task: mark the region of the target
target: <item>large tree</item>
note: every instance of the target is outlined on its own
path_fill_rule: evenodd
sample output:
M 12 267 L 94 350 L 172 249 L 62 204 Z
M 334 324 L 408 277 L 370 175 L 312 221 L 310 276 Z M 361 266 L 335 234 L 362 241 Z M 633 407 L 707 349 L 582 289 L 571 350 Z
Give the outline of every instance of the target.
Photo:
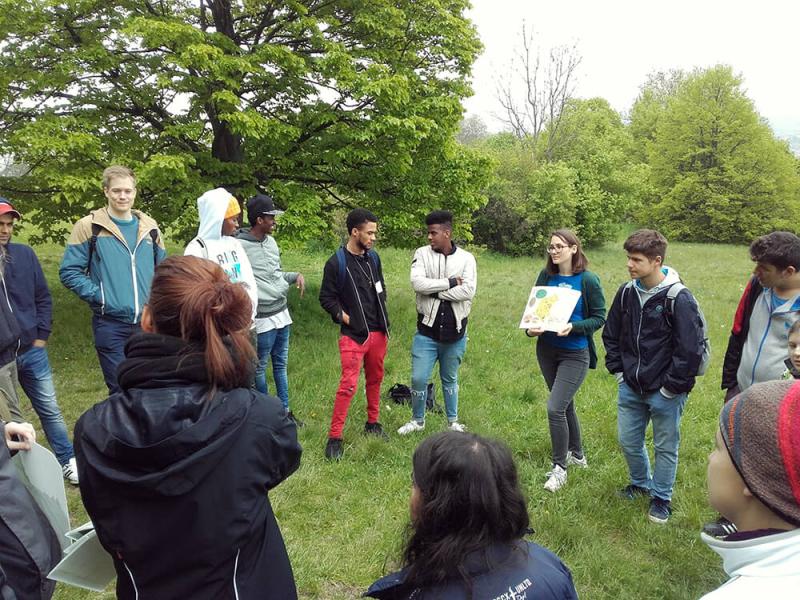
M 140 202 L 181 238 L 193 227 L 193 199 L 210 186 L 226 185 L 244 198 L 258 189 L 272 191 L 280 204 L 291 208 L 282 222 L 302 238 L 315 237 L 330 227 L 330 209 L 367 205 L 383 217 L 384 231 L 400 241 L 427 208 L 441 205 L 463 214 L 480 205 L 487 163 L 452 139 L 462 115 L 460 100 L 469 93 L 468 75 L 480 47 L 473 25 L 463 16 L 468 0 L 311 0 L 260 2 L 249 0 L 123 0 L 115 2 L 96 0 L 2 0 L 0 19 L 0 140 L 7 155 L 26 167 L 22 177 L 0 178 L 0 190 L 20 201 L 49 238 L 61 237 L 65 224 L 99 202 L 99 173 L 109 163 L 127 163 L 140 177 Z
M 671 237 L 693 241 L 746 242 L 756 236 L 775 229 L 797 230 L 800 217 L 800 185 L 795 158 L 791 155 L 785 142 L 777 140 L 767 124 L 759 117 L 751 101 L 742 89 L 742 80 L 725 65 L 692 73 L 679 87 L 673 97 L 668 100 L 664 113 L 658 120 L 653 141 L 649 149 L 654 196 L 644 216 Z

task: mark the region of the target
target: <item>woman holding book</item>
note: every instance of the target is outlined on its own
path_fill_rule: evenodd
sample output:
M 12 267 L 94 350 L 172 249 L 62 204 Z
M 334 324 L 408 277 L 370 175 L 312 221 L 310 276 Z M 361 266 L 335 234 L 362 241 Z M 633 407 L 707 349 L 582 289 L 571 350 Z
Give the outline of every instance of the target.
M 582 250 L 580 240 L 571 230 L 560 229 L 551 233 L 545 268 L 539 273 L 535 285 L 562 287 L 579 291 L 581 295 L 565 327 L 559 332 L 545 331 L 539 327 L 526 329 L 528 337 L 538 337 L 536 352 L 540 369 L 550 392 L 547 404 L 548 418 L 552 447 L 552 469 L 544 486 L 547 491 L 555 492 L 567 482 L 567 466 L 587 467 L 588 463 L 583 450 L 580 427 L 575 407 L 575 396 L 590 368 L 596 368 L 597 358 L 592 334 L 604 325 L 606 311 L 605 300 L 598 276 L 587 269 L 588 260 Z

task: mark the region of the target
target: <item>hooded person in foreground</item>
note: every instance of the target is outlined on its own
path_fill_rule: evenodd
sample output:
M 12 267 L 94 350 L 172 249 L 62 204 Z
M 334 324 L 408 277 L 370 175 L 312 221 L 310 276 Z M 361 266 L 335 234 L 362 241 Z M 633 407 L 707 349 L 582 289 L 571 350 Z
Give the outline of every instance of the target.
M 704 596 L 703 600 L 716 600 L 766 598 L 773 599 L 798 598 L 800 586 L 800 382 L 789 380 L 755 384 L 725 404 L 720 415 L 715 447 L 708 459 L 707 483 L 710 504 L 739 529 L 721 539 L 702 532 L 702 540 L 723 559 L 723 567 L 730 579 L 718 589 Z
M 118 370 L 122 391 L 89 409 L 79 420 L 74 432 L 83 502 L 95 526 L 99 540 L 115 561 L 118 598 L 266 599 L 284 600 L 298 597 L 287 553 L 267 493 L 298 468 L 301 452 L 294 423 L 288 418 L 279 400 L 248 388 L 254 355 L 248 336 L 252 308 L 243 285 L 232 283 L 216 263 L 195 257 L 171 257 L 158 266 L 142 321 L 143 333 L 133 336 L 126 345 L 126 358 Z

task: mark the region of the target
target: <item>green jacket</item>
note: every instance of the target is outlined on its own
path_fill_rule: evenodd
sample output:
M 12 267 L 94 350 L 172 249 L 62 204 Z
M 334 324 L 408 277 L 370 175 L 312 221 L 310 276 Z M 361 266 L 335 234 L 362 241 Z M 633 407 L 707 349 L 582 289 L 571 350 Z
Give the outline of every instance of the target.
M 597 362 L 596 348 L 593 339 L 593 334 L 605 324 L 606 309 L 605 300 L 599 277 L 591 271 L 583 271 L 581 281 L 581 300 L 583 304 L 583 314 L 585 318 L 579 321 L 572 322 L 572 333 L 583 335 L 587 338 L 590 357 L 589 367 L 592 369 L 596 368 Z M 535 282 L 536 286 L 547 286 L 548 273 L 543 269 L 539 274 Z

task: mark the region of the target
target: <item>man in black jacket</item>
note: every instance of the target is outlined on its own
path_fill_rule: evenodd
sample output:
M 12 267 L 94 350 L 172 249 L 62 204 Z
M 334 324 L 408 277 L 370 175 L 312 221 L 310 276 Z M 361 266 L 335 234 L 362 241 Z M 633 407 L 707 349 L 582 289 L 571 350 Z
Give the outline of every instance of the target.
M 379 257 L 372 249 L 377 233 L 377 218 L 368 210 L 356 208 L 347 215 L 348 241 L 325 264 L 319 298 L 321 305 L 341 327 L 339 345 L 342 373 L 335 399 L 325 456 L 329 459 L 338 460 L 343 454 L 342 434 L 349 406 L 357 388 L 358 377 L 363 363 L 365 372 L 367 405 L 367 419 L 365 433 L 386 437 L 379 422 L 380 388 L 384 373 L 384 360 L 387 348 L 389 325 L 386 307 L 386 289 Z
M 631 483 L 619 493 L 630 500 L 637 496 L 651 496 L 649 518 L 654 523 L 666 523 L 671 513 L 671 498 L 677 470 L 681 417 L 688 394 L 693 387 L 703 354 L 703 331 L 697 303 L 688 289 L 682 289 L 671 303 L 668 297 L 668 289 L 680 281 L 677 272 L 663 265 L 667 242 L 661 234 L 652 230 L 638 230 L 623 243 L 628 257 L 628 269 L 632 281 L 622 285 L 614 298 L 602 336 L 606 351 L 606 366 L 619 382 L 618 405 L 618 436 L 629 470 Z M 645 430 L 652 420 L 655 452 L 655 466 L 652 472 L 645 444 Z

